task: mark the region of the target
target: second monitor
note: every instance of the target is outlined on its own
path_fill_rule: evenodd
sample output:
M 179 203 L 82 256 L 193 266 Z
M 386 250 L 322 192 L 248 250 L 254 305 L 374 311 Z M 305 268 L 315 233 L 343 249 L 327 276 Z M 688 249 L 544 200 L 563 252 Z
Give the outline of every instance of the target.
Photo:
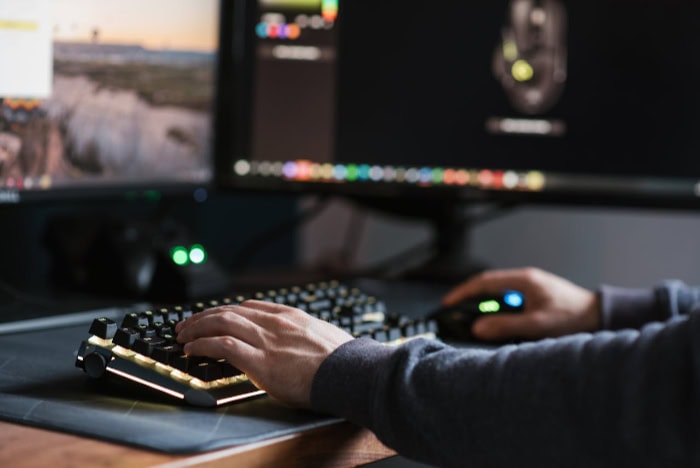
M 4 1 L 0 6 L 0 58 L 6 66 L 0 79 L 0 203 L 9 205 L 3 218 L 12 229 L 3 230 L 4 245 L 14 245 L 1 277 L 19 289 L 42 278 L 42 248 L 49 249 L 51 276 L 61 285 L 89 289 L 107 289 L 120 294 L 142 295 L 157 275 L 161 257 L 169 257 L 177 246 L 196 253 L 197 236 L 172 220 L 171 203 L 206 199 L 213 171 L 215 113 L 217 106 L 221 0 L 123 0 L 39 0 L 30 2 Z M 33 227 L 22 232 L 23 219 Z M 175 268 L 174 257 L 164 263 Z M 47 211 L 48 222 L 40 221 Z M 45 237 L 37 232 L 45 228 Z

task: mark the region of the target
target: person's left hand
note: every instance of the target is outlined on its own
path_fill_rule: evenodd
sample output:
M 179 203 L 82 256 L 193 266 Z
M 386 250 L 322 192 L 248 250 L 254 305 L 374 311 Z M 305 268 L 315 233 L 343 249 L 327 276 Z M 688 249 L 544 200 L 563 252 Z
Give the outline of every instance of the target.
M 238 305 L 216 307 L 196 314 L 176 325 L 177 341 L 184 344 L 185 354 L 206 356 L 217 359 L 223 358 L 246 374 L 250 380 L 273 397 L 287 404 L 309 408 L 312 381 L 316 372 L 326 357 L 342 344 L 353 339 L 351 335 L 336 326 L 318 319 L 299 309 L 271 302 L 250 300 Z

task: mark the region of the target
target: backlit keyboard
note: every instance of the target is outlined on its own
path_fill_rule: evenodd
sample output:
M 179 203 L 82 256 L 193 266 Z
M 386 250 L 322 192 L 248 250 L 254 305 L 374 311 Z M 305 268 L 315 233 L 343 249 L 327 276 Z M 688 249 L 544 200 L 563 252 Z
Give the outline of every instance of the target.
M 357 288 L 335 281 L 330 281 L 258 292 L 247 295 L 234 295 L 186 305 L 172 305 L 165 307 L 156 307 L 126 314 L 120 322 L 105 317 L 95 318 L 89 329 L 89 337 L 80 344 L 75 364 L 93 378 L 121 378 L 150 388 L 191 405 L 209 407 L 222 405 L 255 397 L 266 393 L 254 385 L 246 375 L 225 361 L 185 355 L 180 344 L 175 341 L 175 323 L 213 306 L 240 303 L 248 299 L 265 300 L 294 306 L 344 329 L 357 338 L 368 337 L 389 345 L 397 345 L 419 336 L 436 338 L 437 324 L 433 320 L 415 319 L 389 313 L 383 301 Z

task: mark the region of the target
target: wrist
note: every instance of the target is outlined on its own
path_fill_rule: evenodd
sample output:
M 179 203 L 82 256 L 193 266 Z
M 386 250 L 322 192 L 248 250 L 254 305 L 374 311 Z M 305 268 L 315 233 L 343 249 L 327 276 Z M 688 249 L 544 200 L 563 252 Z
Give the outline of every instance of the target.
M 601 296 L 599 291 L 589 292 L 589 300 L 585 315 L 587 319 L 585 326 L 586 331 L 596 331 L 601 329 L 603 321 L 601 309 Z

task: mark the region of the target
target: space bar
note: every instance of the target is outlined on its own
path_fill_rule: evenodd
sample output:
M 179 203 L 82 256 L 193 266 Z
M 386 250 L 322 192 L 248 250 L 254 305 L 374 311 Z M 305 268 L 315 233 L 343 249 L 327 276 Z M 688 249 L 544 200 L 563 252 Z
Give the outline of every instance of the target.
M 0 335 L 4 335 L 45 329 L 58 328 L 91 323 L 94 318 L 101 317 L 105 317 L 118 320 L 134 309 L 139 309 L 144 310 L 148 308 L 149 304 L 135 304 L 130 306 L 113 307 L 109 307 L 51 316 L 31 319 L 13 321 L 0 324 Z

